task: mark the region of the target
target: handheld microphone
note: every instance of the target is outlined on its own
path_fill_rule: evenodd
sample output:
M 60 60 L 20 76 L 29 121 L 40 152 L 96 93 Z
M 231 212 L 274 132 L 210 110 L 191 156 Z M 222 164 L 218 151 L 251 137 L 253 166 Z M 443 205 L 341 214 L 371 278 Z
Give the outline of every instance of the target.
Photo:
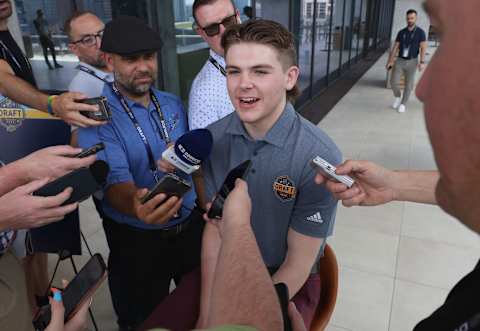
M 187 174 L 190 174 L 199 169 L 202 162 L 210 155 L 213 145 L 213 137 L 209 130 L 205 129 L 195 129 L 184 134 L 175 142 L 174 146 L 171 146 L 162 153 L 162 157 L 178 169 Z

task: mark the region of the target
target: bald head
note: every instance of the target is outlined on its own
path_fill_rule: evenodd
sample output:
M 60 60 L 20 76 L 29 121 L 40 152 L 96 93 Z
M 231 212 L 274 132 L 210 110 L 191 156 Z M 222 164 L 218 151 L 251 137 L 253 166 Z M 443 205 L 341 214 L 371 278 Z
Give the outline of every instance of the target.
M 101 38 L 100 36 L 105 27 L 104 23 L 95 15 L 93 13 L 86 11 L 88 12 L 76 12 L 65 22 L 64 31 L 68 35 L 70 40 L 69 47 L 72 52 L 78 57 L 80 61 L 101 69 L 105 67 L 104 54 L 100 50 Z

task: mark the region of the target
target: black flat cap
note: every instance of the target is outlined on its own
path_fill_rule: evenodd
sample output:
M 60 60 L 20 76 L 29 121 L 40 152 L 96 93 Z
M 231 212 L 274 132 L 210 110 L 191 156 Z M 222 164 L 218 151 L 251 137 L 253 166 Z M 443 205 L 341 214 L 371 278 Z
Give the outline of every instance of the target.
M 106 24 L 103 35 L 100 49 L 105 52 L 123 55 L 131 55 L 155 51 L 159 50 L 162 46 L 162 42 L 159 35 L 140 19 L 132 16 L 120 16 Z

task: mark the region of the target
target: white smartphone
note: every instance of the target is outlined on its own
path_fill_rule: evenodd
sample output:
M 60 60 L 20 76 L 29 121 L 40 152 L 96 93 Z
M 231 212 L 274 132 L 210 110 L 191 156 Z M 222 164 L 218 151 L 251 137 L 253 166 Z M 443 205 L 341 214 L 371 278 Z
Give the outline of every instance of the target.
M 335 173 L 336 169 L 336 167 L 332 165 L 328 162 L 319 156 L 316 156 L 311 162 L 314 167 L 320 169 L 321 173 L 333 180 L 344 184 L 348 187 L 350 188 L 354 185 L 354 181 L 351 177 L 344 175 L 338 175 Z

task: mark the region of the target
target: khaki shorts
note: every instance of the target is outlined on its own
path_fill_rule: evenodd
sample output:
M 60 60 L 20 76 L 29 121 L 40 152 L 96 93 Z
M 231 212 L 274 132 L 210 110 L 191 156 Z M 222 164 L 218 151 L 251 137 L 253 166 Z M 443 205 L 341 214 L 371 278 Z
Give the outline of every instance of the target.
M 8 252 L 0 258 L 0 330 L 19 330 L 17 331 L 34 330 L 31 322 L 32 318 L 27 297 L 26 285 L 24 272 L 21 263 L 11 252 Z

